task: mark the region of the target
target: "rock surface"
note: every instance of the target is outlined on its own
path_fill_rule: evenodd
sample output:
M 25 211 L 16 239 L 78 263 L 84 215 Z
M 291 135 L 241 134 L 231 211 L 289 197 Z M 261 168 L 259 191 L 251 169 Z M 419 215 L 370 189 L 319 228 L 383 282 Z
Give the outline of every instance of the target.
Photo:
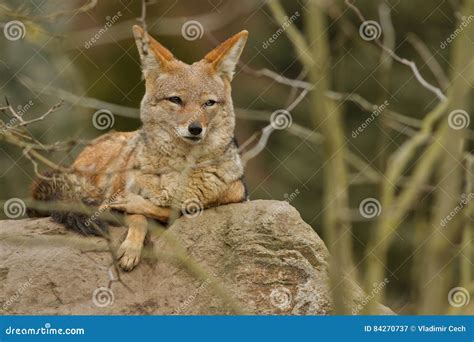
M 0 314 L 9 314 L 228 314 L 236 313 L 263 314 L 325 315 L 332 312 L 328 283 L 328 252 L 323 242 L 309 225 L 304 222 L 297 211 L 286 202 L 258 200 L 240 204 L 227 205 L 207 210 L 195 218 L 181 217 L 160 238 L 153 234 L 148 242 L 145 256 L 136 269 L 129 273 L 120 272 L 120 282 L 112 265 L 112 257 L 105 239 L 94 237 L 81 237 L 52 222 L 49 218 L 0 221 Z M 173 236 L 194 263 L 176 261 L 176 251 L 180 250 L 166 236 Z M 111 227 L 112 245 L 114 249 L 126 235 L 126 228 Z M 354 299 L 349 305 L 356 308 L 367 296 L 354 284 L 352 291 Z M 379 304 L 379 314 L 394 314 L 390 309 Z

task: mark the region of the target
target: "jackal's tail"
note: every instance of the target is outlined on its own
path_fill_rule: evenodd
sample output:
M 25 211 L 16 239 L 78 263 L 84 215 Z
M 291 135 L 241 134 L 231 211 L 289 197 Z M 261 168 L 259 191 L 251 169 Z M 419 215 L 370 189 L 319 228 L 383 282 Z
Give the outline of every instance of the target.
M 82 210 L 99 206 L 101 202 L 99 195 L 95 193 L 96 191 L 88 187 L 85 180 L 73 174 L 67 174 L 55 172 L 48 172 L 36 179 L 32 185 L 31 191 L 33 199 L 37 201 L 48 202 L 63 202 L 63 204 L 77 204 L 78 208 Z M 98 215 L 81 213 L 68 210 L 55 209 L 47 210 L 40 210 L 29 208 L 27 212 L 29 217 L 40 217 L 51 216 L 54 221 L 63 224 L 66 228 L 84 235 L 92 235 L 105 236 L 108 232 L 108 226 L 106 222 L 97 218 Z

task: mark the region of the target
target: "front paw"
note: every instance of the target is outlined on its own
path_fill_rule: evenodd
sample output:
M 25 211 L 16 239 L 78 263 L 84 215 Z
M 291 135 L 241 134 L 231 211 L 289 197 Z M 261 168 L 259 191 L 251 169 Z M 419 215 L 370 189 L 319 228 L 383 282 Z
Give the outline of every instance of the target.
M 119 199 L 121 200 L 117 200 L 112 203 L 108 204 L 108 208 L 116 210 L 125 212 L 131 214 L 143 214 L 143 209 L 149 202 L 141 196 L 134 194 L 126 194 L 128 195 L 124 198 Z
M 142 249 L 142 245 L 139 246 L 131 242 L 132 241 L 125 240 L 121 245 L 117 253 L 118 261 L 120 267 L 125 271 L 131 271 L 139 263 Z

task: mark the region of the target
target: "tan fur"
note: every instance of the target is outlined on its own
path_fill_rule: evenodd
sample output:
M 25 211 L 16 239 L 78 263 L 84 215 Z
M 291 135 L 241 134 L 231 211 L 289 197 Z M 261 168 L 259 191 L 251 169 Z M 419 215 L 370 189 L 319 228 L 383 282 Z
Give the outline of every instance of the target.
M 127 218 L 127 223 L 129 228 L 128 233 L 126 238 L 120 247 L 117 254 L 118 258 L 121 260 L 120 264 L 123 269 L 127 271 L 133 269 L 133 267 L 137 265 L 140 259 L 142 247 L 147 233 L 147 227 L 148 225 L 146 217 L 142 215 L 129 215 Z
M 133 30 L 141 57 L 145 78 L 146 92 L 141 103 L 141 118 L 143 125 L 139 131 L 124 133 L 112 133 L 99 137 L 79 155 L 73 165 L 78 174 L 90 185 L 101 193 L 104 201 L 113 197 L 113 202 L 105 205 L 129 213 L 129 232 L 119 251 L 120 264 L 124 270 L 131 270 L 138 262 L 146 231 L 146 217 L 167 221 L 172 208 L 182 209 L 187 201 L 197 201 L 205 208 L 212 206 L 243 201 L 246 195 L 245 187 L 241 180 L 243 176 L 243 168 L 233 139 L 235 123 L 230 84 L 235 66 L 245 43 L 248 32 L 243 31 L 234 36 L 206 55 L 204 59 L 191 65 L 186 64 L 174 58 L 171 52 L 145 33 L 141 28 L 135 26 Z M 199 142 L 190 141 L 186 136 L 190 122 L 197 122 L 203 127 L 202 138 Z M 182 104 L 172 103 L 169 98 L 174 96 L 181 98 Z M 209 100 L 217 101 L 213 106 L 203 105 Z

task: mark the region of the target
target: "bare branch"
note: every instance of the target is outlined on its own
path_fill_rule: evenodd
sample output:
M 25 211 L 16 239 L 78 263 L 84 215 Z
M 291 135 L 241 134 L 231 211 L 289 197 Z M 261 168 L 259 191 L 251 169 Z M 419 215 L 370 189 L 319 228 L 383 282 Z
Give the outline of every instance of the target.
M 301 32 L 293 25 L 289 25 L 291 26 L 286 27 L 285 33 L 286 33 L 290 41 L 294 47 L 303 65 L 310 67 L 315 63 L 311 56 L 308 47 L 308 45 L 305 38 Z M 285 11 L 278 0 L 271 0 L 267 2 L 267 5 L 270 9 L 274 18 L 281 24 L 285 22 L 288 17 L 285 12 Z
M 449 85 L 449 80 L 444 71 L 436 59 L 431 53 L 425 43 L 414 34 L 410 33 L 407 38 L 407 40 L 414 48 L 429 68 L 437 80 L 438 84 L 440 85 L 442 89 L 446 89 Z
M 62 10 L 48 14 L 42 15 L 37 15 L 33 16 L 29 13 L 24 14 L 22 13 L 18 13 L 14 11 L 5 5 L 0 4 L 0 12 L 3 12 L 5 15 L 19 19 L 28 20 L 45 20 L 52 21 L 62 16 L 74 16 L 80 13 L 84 13 L 89 11 L 94 8 L 97 4 L 99 0 L 89 0 L 88 2 L 78 8 L 70 10 Z
M 436 95 L 440 101 L 446 101 L 447 98 L 441 89 L 432 85 L 424 79 L 415 63 L 399 56 L 392 50 L 387 48 L 378 38 L 374 40 L 375 44 L 386 52 L 396 61 L 400 63 L 409 67 L 412 71 L 414 75 L 417 80 L 423 87 Z M 362 22 L 366 21 L 365 17 L 362 14 L 358 8 L 349 0 L 345 0 L 345 2 L 357 15 Z
M 257 77 L 261 77 L 263 76 L 268 77 L 281 84 L 290 86 L 294 88 L 299 88 L 308 90 L 312 90 L 314 88 L 311 83 L 295 79 L 288 78 L 266 68 L 264 68 L 257 70 L 250 67 L 242 63 L 242 71 L 248 74 L 253 75 Z
M 148 22 L 153 24 L 148 27 L 149 33 L 155 33 L 161 35 L 181 35 L 182 25 L 187 21 L 198 21 L 208 31 L 215 31 L 222 28 L 236 20 L 240 16 L 251 12 L 261 6 L 262 0 L 242 0 L 238 1 L 231 1 L 225 2 L 218 12 L 197 15 L 185 17 L 183 16 L 175 17 L 157 16 L 148 18 Z M 115 24 L 108 31 L 109 35 L 105 35 L 97 42 L 92 46 L 95 47 L 105 44 L 109 44 L 126 39 L 130 39 L 131 35 L 130 29 L 132 25 L 136 24 L 136 19 L 130 19 Z M 96 27 L 80 31 L 68 32 L 68 38 L 64 43 L 64 48 L 71 49 L 82 48 L 84 43 L 97 33 L 100 28 Z
M 58 97 L 69 103 L 87 108 L 98 110 L 103 109 L 110 110 L 115 115 L 131 118 L 139 118 L 139 108 L 128 107 L 99 100 L 94 98 L 76 95 L 68 91 L 51 86 L 46 86 L 35 81 L 25 76 L 19 78 L 21 83 L 30 88 L 57 98 Z
M 23 121 L 17 126 L 25 126 L 39 121 L 43 121 L 46 117 L 60 109 L 63 103 L 62 99 L 61 101 L 56 104 L 49 109 L 49 110 L 39 117 L 28 121 Z

